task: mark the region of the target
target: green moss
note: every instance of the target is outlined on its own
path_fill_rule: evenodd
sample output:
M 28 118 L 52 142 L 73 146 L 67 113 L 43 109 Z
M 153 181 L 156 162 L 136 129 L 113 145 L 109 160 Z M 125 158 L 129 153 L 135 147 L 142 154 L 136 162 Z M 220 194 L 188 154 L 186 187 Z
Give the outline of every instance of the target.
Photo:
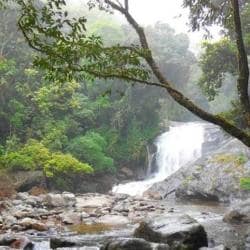
M 200 165 L 197 165 L 196 168 L 197 171 L 201 171 L 204 167 Z
M 247 162 L 248 158 L 242 153 L 241 153 L 237 155 L 231 154 L 219 154 L 213 157 L 214 158 L 210 161 L 212 162 L 224 164 L 230 164 L 230 163 L 238 167 L 243 165 Z
M 185 187 L 186 186 L 193 180 L 194 180 L 194 176 L 187 176 L 182 183 Z
M 240 181 L 240 185 L 241 189 L 248 190 L 250 190 L 250 177 L 244 177 L 246 178 L 241 178 Z

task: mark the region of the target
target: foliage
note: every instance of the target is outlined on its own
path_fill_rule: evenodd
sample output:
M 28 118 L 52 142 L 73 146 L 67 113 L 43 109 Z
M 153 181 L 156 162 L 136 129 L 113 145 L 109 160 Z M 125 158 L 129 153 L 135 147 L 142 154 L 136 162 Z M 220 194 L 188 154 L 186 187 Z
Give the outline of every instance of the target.
M 250 190 L 250 178 L 248 177 L 244 177 L 246 178 L 241 178 L 240 181 L 240 187 L 245 190 Z
M 68 151 L 78 159 L 87 162 L 92 165 L 94 169 L 99 171 L 108 170 L 112 170 L 114 169 L 114 165 L 113 160 L 112 158 L 105 155 L 105 151 L 107 146 L 107 143 L 105 139 L 99 133 L 93 132 L 87 132 L 84 136 L 80 136 L 73 139 L 72 140 L 69 144 L 67 148 Z
M 236 50 L 234 45 L 227 37 L 216 42 L 204 42 L 203 45 L 204 52 L 201 56 L 200 60 L 200 64 L 202 71 L 202 75 L 199 81 L 199 84 L 204 93 L 208 96 L 209 100 L 214 100 L 215 96 L 218 95 L 220 89 L 227 73 L 231 73 L 233 75 L 237 74 L 237 61 Z
M 242 153 L 240 154 L 235 155 L 233 154 L 219 154 L 213 157 L 214 158 L 210 161 L 213 162 L 227 164 L 234 164 L 235 166 L 239 166 L 244 165 L 247 161 L 248 160 L 247 156 Z
M 54 174 L 58 174 L 70 172 L 88 172 L 86 173 L 92 172 L 92 168 L 87 164 L 80 162 L 69 154 L 56 153 L 52 153 L 41 143 L 35 140 L 30 139 L 25 145 L 18 150 L 14 151 L 7 152 L 1 157 L 1 161 L 4 168 L 12 171 L 17 170 L 43 170 L 44 174 L 48 177 L 52 177 Z
M 93 172 L 93 170 L 89 164 L 83 163 L 80 162 L 69 154 L 55 153 L 53 153 L 51 157 L 45 164 L 44 169 L 45 175 L 49 177 L 53 177 L 55 174 L 76 173 L 82 172 L 83 173 L 89 173 Z
M 50 157 L 50 153 L 49 150 L 40 143 L 34 140 L 29 140 L 25 145 L 18 150 L 16 151 L 11 151 L 2 156 L 2 159 L 6 168 L 10 168 L 12 170 L 16 170 L 20 169 L 29 170 L 43 169 L 44 164 L 48 161 Z

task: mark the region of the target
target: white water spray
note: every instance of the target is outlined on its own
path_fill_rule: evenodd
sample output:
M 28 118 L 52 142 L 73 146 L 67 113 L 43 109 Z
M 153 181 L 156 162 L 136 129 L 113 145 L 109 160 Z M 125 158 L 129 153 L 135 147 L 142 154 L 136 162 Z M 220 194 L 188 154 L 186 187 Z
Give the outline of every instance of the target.
M 204 135 L 205 127 L 204 123 L 194 122 L 188 122 L 190 123 L 179 124 L 170 127 L 169 131 L 162 134 L 156 138 L 155 144 L 157 148 L 156 157 L 156 162 L 158 169 L 154 175 L 149 177 L 142 181 L 131 182 L 124 184 L 120 184 L 113 187 L 112 192 L 117 193 L 122 193 L 127 194 L 133 196 L 141 196 L 147 190 L 155 183 L 162 181 L 175 172 L 181 167 L 194 161 L 201 157 L 202 149 L 202 145 L 204 141 Z

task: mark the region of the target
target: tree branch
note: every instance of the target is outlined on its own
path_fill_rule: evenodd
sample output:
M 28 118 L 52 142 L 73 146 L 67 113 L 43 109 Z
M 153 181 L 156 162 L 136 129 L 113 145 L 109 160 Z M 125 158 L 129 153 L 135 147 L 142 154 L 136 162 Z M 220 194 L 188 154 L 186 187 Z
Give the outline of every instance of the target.
M 126 9 L 121 7 L 116 4 L 111 0 L 106 0 L 104 1 L 114 9 L 118 11 L 125 16 L 128 22 L 135 30 L 140 40 L 142 48 L 148 51 L 147 56 L 146 54 L 145 59 L 152 71 L 155 76 L 161 84 L 161 86 L 165 88 L 173 99 L 185 108 L 202 119 L 217 125 L 224 129 L 227 132 L 235 137 L 241 141 L 246 145 L 250 147 L 250 135 L 221 117 L 210 113 L 205 111 L 199 107 L 172 86 L 172 85 L 164 76 L 161 72 L 153 57 L 150 49 L 148 43 L 144 30 L 139 25 L 136 21 Z
M 129 11 L 129 5 L 128 0 L 124 0 L 124 5 L 127 12 Z

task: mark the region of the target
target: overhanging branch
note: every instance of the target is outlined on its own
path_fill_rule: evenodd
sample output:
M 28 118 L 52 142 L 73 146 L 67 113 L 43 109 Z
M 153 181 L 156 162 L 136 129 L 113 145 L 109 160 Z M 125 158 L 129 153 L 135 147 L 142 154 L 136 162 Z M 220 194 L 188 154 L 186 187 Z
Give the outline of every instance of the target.
M 241 129 L 219 116 L 211 114 L 202 109 L 185 96 L 180 92 L 173 87 L 171 83 L 167 80 L 161 72 L 153 57 L 150 49 L 148 43 L 144 30 L 136 21 L 131 15 L 127 9 L 117 5 L 111 0 L 106 0 L 104 1 L 114 9 L 118 11 L 125 16 L 128 22 L 135 30 L 140 40 L 141 45 L 143 49 L 147 50 L 148 52 L 147 56 L 144 57 L 152 71 L 155 76 L 161 84 L 168 92 L 172 98 L 182 106 L 188 110 L 202 119 L 215 124 L 221 127 L 227 132 L 241 141 L 246 145 L 250 147 L 250 135 Z

